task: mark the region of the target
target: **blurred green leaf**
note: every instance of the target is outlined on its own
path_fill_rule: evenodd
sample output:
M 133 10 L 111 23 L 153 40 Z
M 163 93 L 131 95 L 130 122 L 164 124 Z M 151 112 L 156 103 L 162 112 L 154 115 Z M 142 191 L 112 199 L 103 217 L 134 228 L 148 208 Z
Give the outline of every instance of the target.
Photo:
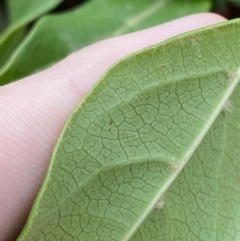
M 36 0 L 7 0 L 9 13 L 10 21 L 12 24 L 15 23 L 18 25 L 24 25 L 32 21 L 43 14 L 47 12 L 55 7 L 61 2 L 64 0 L 40 0 L 42 1 Z
M 238 7 L 240 7 L 240 0 L 227 0 L 229 1 L 233 4 Z
M 226 1 L 227 0 L 212 0 L 213 9 L 214 8 L 220 9 L 225 7 Z
M 3 1 L 0 1 L 0 34 L 3 30 L 4 29 L 5 29 L 7 25 L 7 18 L 4 3 L 3 5 Z
M 7 60 L 16 47 L 24 37 L 26 32 L 26 25 L 43 14 L 47 12 L 59 4 L 63 0 L 40 0 L 42 1 L 34 0 L 7 0 L 8 7 L 8 11 L 10 19 L 10 24 L 0 36 L 0 67 L 4 65 Z
M 128 0 L 115 1 L 109 0 L 96 0 L 88 3 L 81 7 L 67 13 L 43 17 L 36 25 L 32 31 L 16 51 L 9 62 L 5 65 L 0 74 L 0 84 L 5 84 L 23 77 L 46 67 L 58 61 L 73 52 L 97 41 L 110 37 L 138 30 L 156 25 L 185 15 L 209 10 L 210 5 L 208 0 L 195 1 L 185 0 L 148 0 L 150 1 Z

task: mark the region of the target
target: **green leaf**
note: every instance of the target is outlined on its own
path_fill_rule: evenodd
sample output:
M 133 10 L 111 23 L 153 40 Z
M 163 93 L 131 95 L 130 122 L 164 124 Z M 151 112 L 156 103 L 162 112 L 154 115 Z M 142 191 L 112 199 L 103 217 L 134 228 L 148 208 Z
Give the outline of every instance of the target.
M 90 44 L 106 38 L 123 34 L 138 30 L 159 24 L 182 16 L 201 11 L 207 11 L 209 8 L 209 0 L 193 1 L 179 0 L 175 1 L 167 0 L 148 0 L 150 1 L 128 0 L 115 1 L 109 0 L 99 0 L 97 1 L 91 1 L 81 7 L 67 13 L 49 16 L 43 18 L 38 22 L 33 30 L 19 47 L 10 60 L 5 66 L 0 73 L 0 84 L 5 84 L 23 77 L 46 67 L 56 62 L 65 57 L 69 54 Z
M 213 9 L 222 9 L 222 10 L 226 8 L 226 4 L 227 0 L 212 0 L 212 3 Z
M 5 7 L 2 1 L 0 1 L 0 34 L 6 26 L 7 24 L 7 18 L 6 14 Z
M 17 241 L 36 240 L 90 240 L 119 241 L 154 240 L 192 240 L 231 241 L 240 239 L 240 163 L 239 159 L 240 155 L 240 88 L 238 84 L 240 79 L 240 30 L 240 20 L 234 20 L 181 35 L 126 57 L 110 68 L 94 87 L 71 116 L 64 129 L 55 148 L 47 174 L 33 207 L 26 225 Z
M 0 68 L 4 65 L 16 47 L 22 40 L 26 33 L 26 25 L 42 15 L 43 14 L 58 5 L 62 0 L 40 0 L 42 1 L 36 0 L 8 0 L 8 9 L 10 20 L 10 24 L 5 31 L 1 34 L 0 39 Z
M 44 0 L 40 1 L 36 0 L 18 0 L 20 1 L 12 0 L 6 0 L 8 5 L 10 22 L 13 24 L 18 22 L 19 23 L 17 24 L 22 26 L 32 21 L 38 17 L 52 9 L 64 0 Z
M 228 0 L 228 2 L 230 2 L 237 7 L 240 7 L 240 0 Z

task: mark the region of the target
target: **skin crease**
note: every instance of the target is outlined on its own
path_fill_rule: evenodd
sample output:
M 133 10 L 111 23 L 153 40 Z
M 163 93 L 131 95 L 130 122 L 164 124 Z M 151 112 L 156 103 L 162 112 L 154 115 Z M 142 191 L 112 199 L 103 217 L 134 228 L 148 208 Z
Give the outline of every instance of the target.
M 37 193 L 40 187 L 47 169 L 51 156 L 52 151 L 66 121 L 81 100 L 103 73 L 115 62 L 126 55 L 135 51 L 159 42 L 184 32 L 226 20 L 219 15 L 207 13 L 193 15 L 179 19 L 145 30 L 102 41 L 76 52 L 52 67 L 44 71 L 0 88 L 0 204 L 0 241 L 11 241 L 15 240 L 23 227 Z

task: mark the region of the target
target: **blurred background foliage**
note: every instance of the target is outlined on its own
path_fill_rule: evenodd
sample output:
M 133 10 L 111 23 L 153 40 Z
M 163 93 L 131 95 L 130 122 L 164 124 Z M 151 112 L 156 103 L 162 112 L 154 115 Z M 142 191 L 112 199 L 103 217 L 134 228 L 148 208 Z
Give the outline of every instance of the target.
M 6 84 L 32 74 L 48 67 L 75 51 L 95 42 L 111 37 L 139 30 L 169 21 L 176 18 L 195 13 L 202 12 L 214 12 L 222 15 L 229 19 L 240 17 L 240 0 L 40 0 L 0 0 L 0 85 Z

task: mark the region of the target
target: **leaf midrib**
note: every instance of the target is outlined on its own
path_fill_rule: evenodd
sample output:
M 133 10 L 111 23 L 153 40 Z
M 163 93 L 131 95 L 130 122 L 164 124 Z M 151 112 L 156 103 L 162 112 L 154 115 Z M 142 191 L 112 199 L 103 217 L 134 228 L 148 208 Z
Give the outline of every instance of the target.
M 124 25 L 121 27 L 115 30 L 112 34 L 113 36 L 117 36 L 122 34 L 126 32 L 129 27 L 133 27 L 147 18 L 157 11 L 162 8 L 168 3 L 172 0 L 160 0 L 162 1 L 157 1 L 151 5 L 143 11 L 139 12 L 138 14 L 133 17 L 128 18 L 125 22 L 124 20 Z

